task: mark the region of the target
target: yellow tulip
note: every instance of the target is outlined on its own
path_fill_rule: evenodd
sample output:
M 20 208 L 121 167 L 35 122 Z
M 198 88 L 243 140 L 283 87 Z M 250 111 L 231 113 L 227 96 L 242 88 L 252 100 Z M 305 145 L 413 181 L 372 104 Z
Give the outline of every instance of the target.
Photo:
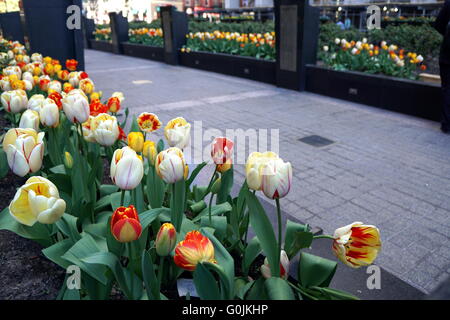
M 255 190 L 261 190 L 262 179 L 263 175 L 263 168 L 265 164 L 272 160 L 279 158 L 277 154 L 273 152 L 266 152 L 264 153 L 254 152 L 249 155 L 246 165 L 246 175 L 247 183 L 250 189 Z
M 59 220 L 64 213 L 66 208 L 66 204 L 64 200 L 60 199 L 58 189 L 51 181 L 39 176 L 36 176 L 29 178 L 23 186 L 19 188 L 9 206 L 9 211 L 12 217 L 20 223 L 28 226 L 32 226 L 37 222 L 44 224 L 51 224 Z
M 143 146 L 143 155 L 149 160 L 152 165 L 155 165 L 156 155 L 157 157 L 157 151 L 155 143 L 152 141 L 148 140 L 147 142 L 146 140 Z
M 73 167 L 73 158 L 69 152 L 65 152 L 64 163 L 66 167 L 70 169 L 71 168 Z
M 130 132 L 127 137 L 128 141 L 128 146 L 132 148 L 133 150 L 137 152 L 141 152 L 143 151 L 144 143 L 144 137 L 142 133 L 140 132 Z

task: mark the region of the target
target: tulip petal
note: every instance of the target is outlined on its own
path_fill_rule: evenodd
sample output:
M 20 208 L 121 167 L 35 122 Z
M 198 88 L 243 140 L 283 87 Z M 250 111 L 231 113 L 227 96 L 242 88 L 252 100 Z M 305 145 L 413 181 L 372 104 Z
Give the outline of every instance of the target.
M 64 213 L 66 208 L 66 204 L 64 200 L 61 199 L 51 198 L 49 199 L 48 200 L 48 204 L 49 208 L 43 211 L 39 214 L 37 218 L 38 222 L 42 223 L 43 224 L 52 224 L 60 219 Z
M 37 219 L 31 209 L 29 205 L 28 196 L 28 192 L 21 186 L 16 193 L 14 198 L 10 204 L 9 211 L 12 217 L 20 223 L 28 226 L 32 226 L 36 223 Z
M 43 146 L 43 142 L 36 145 L 36 146 L 32 151 L 29 158 L 29 164 L 31 172 L 36 172 L 41 168 L 42 164 L 44 150 Z
M 6 150 L 8 163 L 13 173 L 21 177 L 23 177 L 30 172 L 30 169 L 27 161 L 24 155 L 13 145 L 8 145 Z

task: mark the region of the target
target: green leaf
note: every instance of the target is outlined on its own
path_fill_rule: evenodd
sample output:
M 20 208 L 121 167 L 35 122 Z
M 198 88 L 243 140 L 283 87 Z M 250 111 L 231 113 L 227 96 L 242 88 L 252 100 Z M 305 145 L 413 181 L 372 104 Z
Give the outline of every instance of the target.
M 73 243 L 70 239 L 65 239 L 47 248 L 42 250 L 43 254 L 51 261 L 55 263 L 65 269 L 67 269 L 71 264 L 66 260 L 61 257 L 72 247 Z
M 81 236 L 78 230 L 77 225 L 77 218 L 69 214 L 65 213 L 64 214 L 60 220 L 59 220 L 55 223 L 58 229 L 74 243 L 81 239 Z
M 256 258 L 260 253 L 261 251 L 261 247 L 259 241 L 257 237 L 254 237 L 248 244 L 246 248 L 244 253 L 243 264 L 242 268 L 245 275 L 248 275 L 249 269 L 251 265 Z
M 190 176 L 187 180 L 186 183 L 186 187 L 188 191 L 190 187 L 190 186 L 193 182 L 202 169 L 207 165 L 207 162 L 202 162 L 201 164 L 197 165 L 197 166 L 192 172 Z
M 269 298 L 266 291 L 265 284 L 265 279 L 261 277 L 257 280 L 252 282 L 251 284 L 251 288 L 247 289 L 247 294 L 243 296 L 247 300 L 268 300 Z
M 109 195 L 105 195 L 96 202 L 94 207 L 94 211 L 97 212 L 104 210 L 106 208 L 111 205 L 111 196 Z
M 287 220 L 286 227 L 286 232 L 285 237 L 284 248 L 289 258 L 292 259 L 301 249 L 310 247 L 313 239 L 313 234 L 309 230 L 308 225 L 304 225 Z
M 159 217 L 159 215 L 164 213 L 169 214 L 171 209 L 167 208 L 163 207 L 164 208 L 157 208 L 145 211 L 146 212 L 140 213 L 139 214 L 139 218 L 141 223 L 142 229 L 144 229 L 148 227 L 155 219 Z
M 268 295 L 271 300 L 295 300 L 295 298 L 294 294 L 287 281 L 281 278 L 275 277 L 271 277 L 265 281 L 265 286 Z
M 102 184 L 99 189 L 100 193 L 100 197 L 104 197 L 113 193 L 117 192 L 119 189 L 116 185 Z
M 0 148 L 0 179 L 2 179 L 8 174 L 9 170 L 9 166 L 7 160 L 7 156 L 3 148 Z
M 212 216 L 221 215 L 231 211 L 233 207 L 227 202 L 225 202 L 220 204 L 212 206 L 211 209 L 211 214 Z M 205 208 L 194 218 L 192 219 L 193 223 L 198 221 L 204 216 L 208 216 L 209 214 L 209 208 Z
M 122 191 L 111 194 L 110 196 L 112 211 L 115 211 L 118 207 L 122 206 L 120 205 L 121 197 L 121 192 Z M 124 198 L 124 202 L 123 206 L 127 207 L 128 206 L 131 204 L 131 197 L 130 192 L 127 192 L 126 190 Z
M 112 218 L 110 217 L 107 224 L 108 228 L 106 235 L 106 239 L 108 251 L 116 255 L 117 256 L 121 256 L 124 244 L 117 241 L 114 237 L 111 232 L 111 228 L 109 227 L 111 224 L 111 220 Z
M 223 240 L 226 236 L 227 228 L 227 217 L 221 216 L 213 216 L 211 219 L 211 226 L 209 221 L 209 217 L 202 217 L 200 223 L 201 227 L 210 227 L 215 229 L 217 231 L 214 233 L 218 235 L 216 236 Z
M 149 299 L 160 300 L 161 296 L 159 291 L 159 287 L 157 278 L 152 260 L 150 254 L 144 250 L 142 254 L 142 273 L 146 291 Z
M 193 278 L 197 293 L 202 300 L 220 300 L 220 296 L 221 297 L 219 288 L 215 278 L 214 277 L 205 265 L 204 263 L 199 263 L 196 268 L 193 274 Z
M 171 221 L 177 231 L 181 229 L 182 221 L 184 217 L 185 199 L 186 192 L 185 185 L 185 180 L 181 178 L 181 180 L 172 185 L 171 204 Z
M 232 165 L 231 168 L 222 174 L 221 179 L 221 183 L 219 191 L 217 195 L 217 204 L 220 204 L 226 202 L 231 191 L 233 184 L 233 175 L 234 169 Z
M 165 149 L 165 147 L 164 140 L 160 139 L 157 144 L 157 152 L 159 153 Z
M 328 287 L 335 273 L 337 266 L 336 262 L 328 259 L 313 255 L 308 253 L 302 252 L 300 256 L 300 259 L 298 267 L 298 278 L 301 285 L 308 288 L 313 286 L 324 287 Z
M 164 198 L 165 190 L 166 186 L 164 182 L 157 174 L 154 166 L 150 165 L 148 167 L 146 183 L 146 191 L 148 200 L 150 204 L 151 208 L 158 208 L 162 206 Z
M 264 209 L 255 195 L 247 189 L 247 194 L 246 201 L 249 209 L 250 219 L 250 224 L 259 240 L 262 249 L 264 253 L 267 257 L 270 266 L 275 266 L 279 265 L 280 254 L 278 251 L 277 240 L 270 221 L 267 216 Z M 274 268 L 273 272 L 273 276 L 279 276 L 279 268 Z

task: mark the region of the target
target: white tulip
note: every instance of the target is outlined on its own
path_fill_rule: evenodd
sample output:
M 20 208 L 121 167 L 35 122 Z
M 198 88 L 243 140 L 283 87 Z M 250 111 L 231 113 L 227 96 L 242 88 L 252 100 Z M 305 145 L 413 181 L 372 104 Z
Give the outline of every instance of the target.
M 183 117 L 179 117 L 169 121 L 164 129 L 164 133 L 169 145 L 172 147 L 176 147 L 182 150 L 189 144 L 190 140 L 190 134 L 191 126 Z
M 29 100 L 27 105 L 28 109 L 30 109 L 39 112 L 45 100 L 46 99 L 44 95 L 40 94 L 34 94 Z
M 281 249 L 280 258 L 280 277 L 284 279 L 288 279 L 289 275 L 289 271 L 290 263 L 289 259 L 285 251 Z M 260 267 L 261 273 L 265 279 L 271 278 L 271 272 L 267 257 L 266 259 L 265 257 L 264 264 Z
M 90 128 L 94 136 L 96 142 L 103 146 L 112 146 L 116 142 L 118 138 L 120 133 L 119 128 L 116 117 L 105 113 L 103 113 L 98 115 L 92 119 L 90 124 L 91 128 Z
M 55 92 L 61 93 L 62 89 L 62 86 L 60 81 L 54 80 L 52 81 L 48 84 L 48 90 L 57 91 Z
M 25 91 L 20 89 L 16 89 L 18 90 L 7 91 L 2 93 L 1 96 L 1 101 L 3 106 L 7 112 L 18 113 L 26 109 L 27 108 L 28 100 L 27 95 Z
M 292 182 L 292 165 L 288 162 L 284 162 L 280 157 L 279 159 L 271 160 L 267 163 L 266 163 L 262 169 L 263 171 L 262 179 L 261 188 L 266 197 L 270 199 L 276 199 L 282 198 L 288 194 L 290 190 Z
M 76 123 L 84 123 L 89 119 L 90 111 L 88 99 L 82 91 L 78 89 L 74 89 L 67 94 L 62 100 L 63 109 L 67 117 L 71 122 Z
M 47 98 L 43 102 L 39 112 L 40 120 L 42 125 L 48 127 L 57 127 L 59 124 L 60 116 L 58 107 L 54 100 Z
M 157 157 L 155 162 L 155 166 L 157 174 L 167 183 L 174 183 L 183 179 L 187 173 L 187 167 L 185 162 L 183 153 L 178 147 L 173 147 L 166 150 L 160 152 Z
M 144 173 L 143 164 L 142 158 L 139 157 L 134 150 L 129 147 L 123 147 L 122 149 L 118 149 L 114 152 L 111 163 L 110 170 L 110 175 L 112 180 L 120 189 L 125 190 L 131 190 L 137 187 L 140 183 L 142 179 Z
M 20 119 L 19 126 L 19 128 L 27 129 L 28 128 L 36 130 L 34 131 L 39 131 L 39 113 L 35 111 L 28 109 L 22 114 L 22 115 Z

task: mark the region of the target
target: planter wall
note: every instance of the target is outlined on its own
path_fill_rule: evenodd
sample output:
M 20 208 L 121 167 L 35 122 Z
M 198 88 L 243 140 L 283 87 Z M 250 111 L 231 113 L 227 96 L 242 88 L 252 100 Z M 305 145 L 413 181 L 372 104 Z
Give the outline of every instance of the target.
M 147 45 L 133 43 L 125 42 L 121 44 L 125 55 L 146 59 L 158 61 L 164 62 L 164 48 L 162 47 L 149 46 Z
M 272 84 L 276 84 L 276 65 L 275 61 L 270 61 L 248 57 L 237 56 L 227 54 L 200 52 L 180 52 L 180 64 L 189 67 L 245 78 Z
M 307 65 L 306 70 L 306 90 L 315 93 L 350 101 L 369 105 L 388 110 L 436 121 L 440 121 L 441 99 L 441 93 L 439 85 L 435 84 L 396 78 L 380 75 L 373 75 L 361 72 L 345 71 L 337 71 L 323 67 L 312 65 Z
M 90 40 L 90 44 L 92 49 L 101 51 L 110 52 L 112 53 L 113 51 L 113 46 L 112 42 L 100 40 Z

